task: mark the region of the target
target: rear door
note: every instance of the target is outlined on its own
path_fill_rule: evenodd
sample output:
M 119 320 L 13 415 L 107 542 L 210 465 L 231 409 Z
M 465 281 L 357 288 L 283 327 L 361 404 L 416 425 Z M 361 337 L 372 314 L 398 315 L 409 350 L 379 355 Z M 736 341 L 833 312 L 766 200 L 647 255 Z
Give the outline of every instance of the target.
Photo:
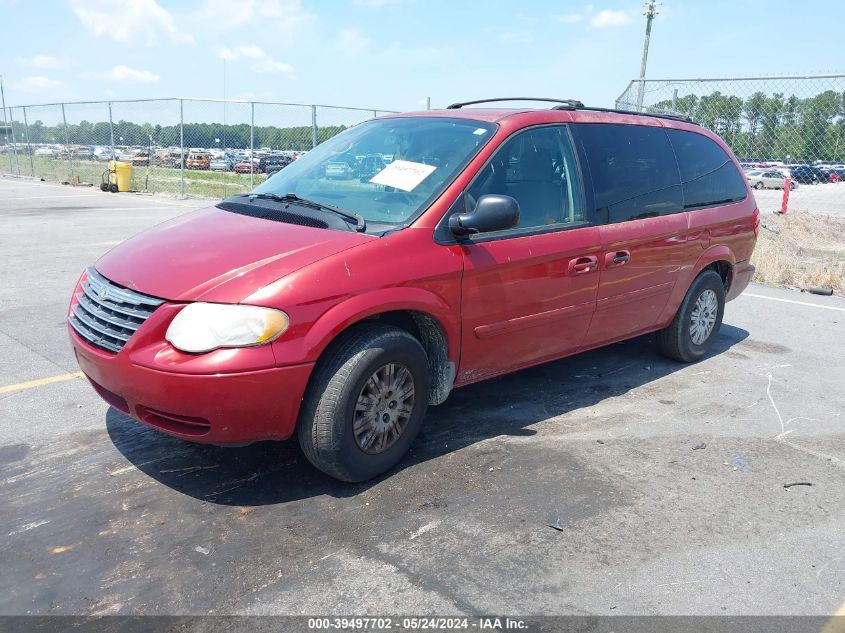
M 582 343 L 594 310 L 599 275 L 600 233 L 587 212 L 576 158 L 566 126 L 551 125 L 532 128 L 516 134 L 503 144 L 466 191 L 467 206 L 471 208 L 484 194 L 505 194 L 517 199 L 521 210 L 520 224 L 515 229 L 473 236 L 461 246 L 465 260 L 462 287 L 462 349 L 457 384 L 463 384 L 575 352 Z
M 580 124 L 573 127 L 586 158 L 593 192 L 596 216 L 604 221 L 601 230 L 600 280 L 595 313 L 584 346 L 593 346 L 629 337 L 652 328 L 657 322 L 667 302 L 681 271 L 692 265 L 690 247 L 687 243 L 687 218 L 683 211 L 683 201 L 678 168 L 666 131 L 658 125 Z
M 715 141 L 703 134 L 687 130 L 666 129 L 678 161 L 682 184 L 685 210 L 688 216 L 689 242 L 694 249 L 692 254 L 695 258 L 711 245 L 727 245 L 738 260 L 750 255 L 749 244 L 753 244 L 754 224 L 752 214 L 755 204 L 736 204 L 748 198 L 747 182 L 727 152 Z M 781 187 L 784 180 L 783 174 L 772 172 L 780 176 Z

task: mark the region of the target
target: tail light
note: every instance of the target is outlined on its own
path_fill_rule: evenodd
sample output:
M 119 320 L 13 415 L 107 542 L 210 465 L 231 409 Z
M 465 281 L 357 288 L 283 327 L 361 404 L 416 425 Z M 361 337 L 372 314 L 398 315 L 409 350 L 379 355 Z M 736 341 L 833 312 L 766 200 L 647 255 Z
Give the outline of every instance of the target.
M 759 236 L 760 222 L 760 215 L 759 208 L 755 207 L 752 216 L 752 220 L 753 230 L 756 238 Z

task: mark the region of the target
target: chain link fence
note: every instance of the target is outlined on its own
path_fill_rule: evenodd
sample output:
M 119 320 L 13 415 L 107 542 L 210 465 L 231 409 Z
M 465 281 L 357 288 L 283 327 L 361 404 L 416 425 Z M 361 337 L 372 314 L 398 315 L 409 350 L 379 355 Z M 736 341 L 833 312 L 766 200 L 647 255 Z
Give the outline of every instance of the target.
M 787 177 L 796 189 L 790 196 L 790 208 L 812 211 L 845 218 L 845 75 L 821 75 L 815 76 L 703 79 L 632 80 L 616 102 L 617 109 L 689 116 L 697 123 L 715 131 L 726 141 L 745 168 L 762 210 L 779 210 Z
M 248 191 L 272 173 L 323 141 L 359 122 L 394 111 L 320 105 L 174 98 L 170 99 L 64 103 L 7 107 L 0 122 L 0 174 L 33 177 L 47 181 L 100 184 L 108 181 L 109 161 L 116 160 L 132 164 L 132 191 L 218 198 Z

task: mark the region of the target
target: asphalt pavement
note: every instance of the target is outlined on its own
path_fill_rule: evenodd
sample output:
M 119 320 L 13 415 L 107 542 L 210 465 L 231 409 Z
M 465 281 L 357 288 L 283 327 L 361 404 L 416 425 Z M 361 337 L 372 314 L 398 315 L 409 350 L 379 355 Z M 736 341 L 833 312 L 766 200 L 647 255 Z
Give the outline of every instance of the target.
M 679 365 L 660 356 L 647 336 L 458 390 L 443 405 L 431 409 L 411 453 L 397 469 L 376 481 L 353 485 L 335 482 L 311 468 L 293 443 L 262 443 L 242 448 L 202 447 L 166 437 L 110 409 L 78 375 L 63 321 L 70 293 L 81 271 L 107 249 L 146 227 L 206 204 L 0 179 L 0 242 L 3 246 L 0 306 L 0 615 L 47 614 L 681 614 L 832 614 L 845 602 L 845 360 L 845 300 L 755 285 L 729 306 L 714 352 L 696 365 Z

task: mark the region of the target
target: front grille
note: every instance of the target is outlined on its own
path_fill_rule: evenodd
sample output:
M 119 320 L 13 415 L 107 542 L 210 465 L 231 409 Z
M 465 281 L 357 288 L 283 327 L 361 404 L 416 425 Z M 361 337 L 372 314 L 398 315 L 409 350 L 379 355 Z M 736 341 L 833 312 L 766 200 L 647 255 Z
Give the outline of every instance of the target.
M 93 346 L 115 353 L 119 352 L 132 335 L 164 300 L 135 292 L 112 283 L 96 271 L 93 266 L 87 270 L 86 279 L 81 286 L 81 292 L 76 294 L 77 303 L 73 305 L 72 315 L 68 317 L 69 323 L 80 336 Z

